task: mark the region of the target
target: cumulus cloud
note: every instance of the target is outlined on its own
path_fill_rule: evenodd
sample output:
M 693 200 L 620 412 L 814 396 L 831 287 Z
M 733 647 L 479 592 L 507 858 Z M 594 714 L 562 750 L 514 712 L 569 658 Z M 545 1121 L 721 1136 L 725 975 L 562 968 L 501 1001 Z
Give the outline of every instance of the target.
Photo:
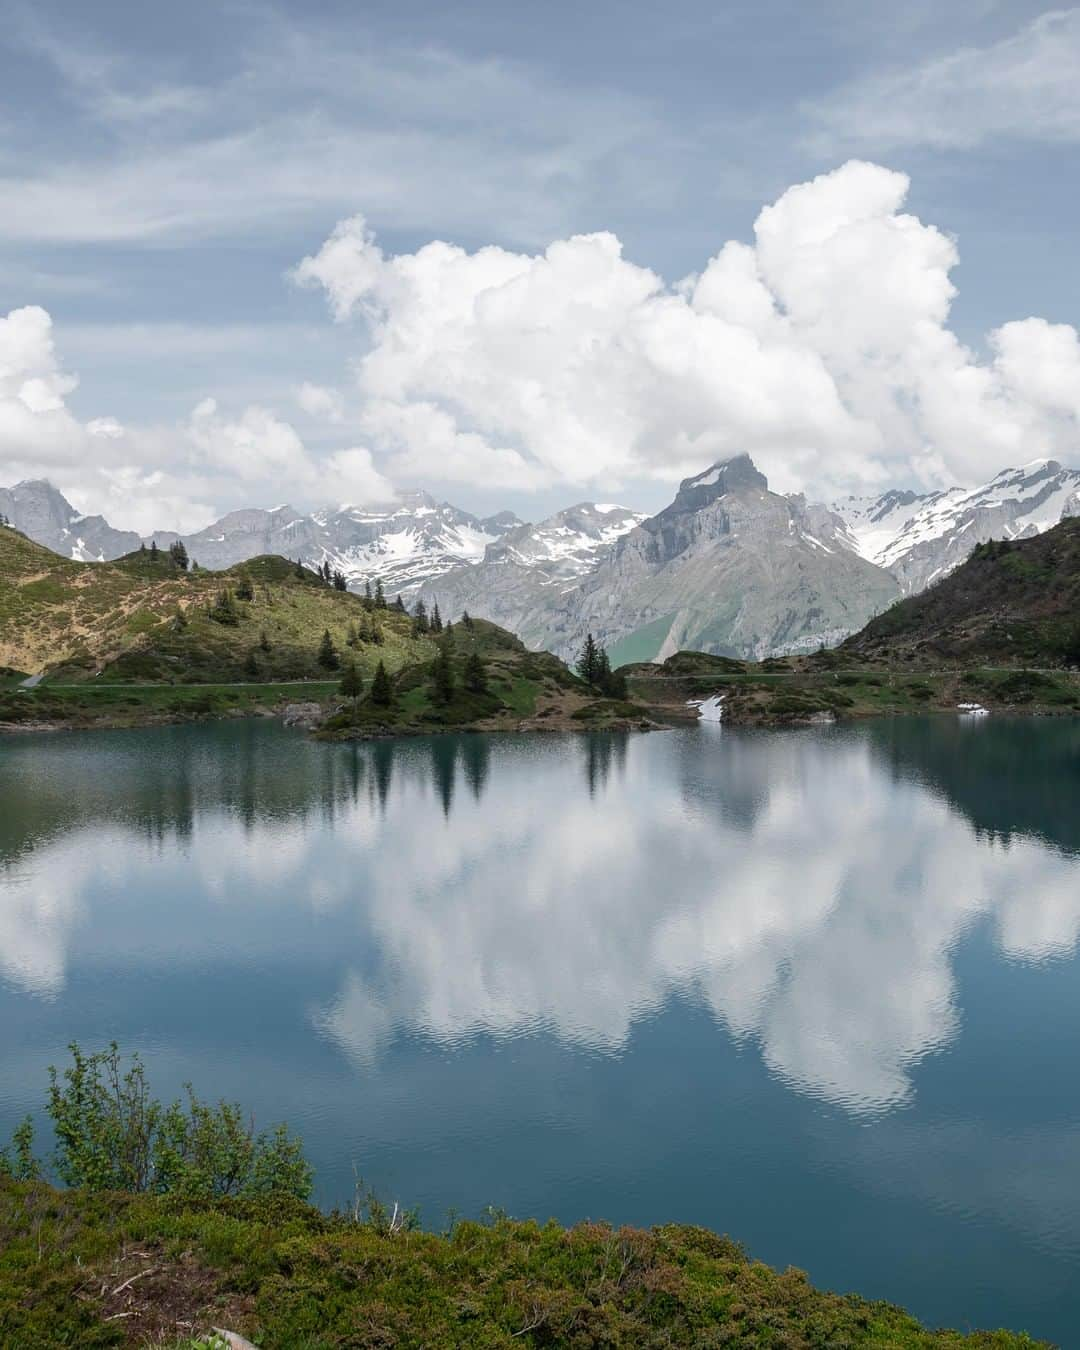
M 993 360 L 981 362 L 948 327 L 958 249 L 953 238 L 904 211 L 908 176 L 868 162 L 854 161 L 790 189 L 757 216 L 754 245 L 728 241 L 697 274 L 672 284 L 625 258 L 618 238 L 602 232 L 556 241 L 538 255 L 487 247 L 471 252 L 437 240 L 411 254 L 385 255 L 362 216 L 340 222 L 319 251 L 301 261 L 293 275 L 298 284 L 323 288 L 336 322 L 359 321 L 367 339 L 357 367 L 365 437 L 400 473 L 525 489 L 558 482 L 613 485 L 632 477 L 676 478 L 725 453 L 748 450 L 787 488 L 827 489 L 910 480 L 930 485 L 977 481 L 1009 463 L 1071 450 L 1077 438 L 1075 384 L 1080 365 L 1076 330 L 1029 319 L 989 334 Z
M 28 477 L 49 477 L 84 512 L 101 512 L 115 525 L 144 532 L 162 528 L 200 528 L 226 507 L 261 503 L 285 495 L 307 505 L 346 500 L 369 503 L 390 501 L 395 493 L 365 446 L 347 446 L 315 454 L 294 427 L 272 410 L 253 403 L 236 414 L 221 410 L 213 398 L 202 399 L 180 425 L 127 427 L 111 415 L 96 416 L 81 424 L 64 400 L 77 384 L 76 378 L 64 372 L 55 350 L 50 315 L 43 309 L 29 306 L 0 318 L 0 459 L 5 483 Z
M 408 254 L 386 254 L 361 216 L 345 220 L 292 274 L 299 284 L 321 289 L 356 355 L 356 398 L 308 381 L 291 387 L 302 412 L 323 424 L 314 450 L 290 421 L 261 402 L 227 410 L 205 399 L 179 425 L 124 425 L 104 411 L 82 424 L 65 402 L 77 383 L 58 360 L 48 312 L 31 306 L 0 318 L 0 447 L 7 478 L 49 475 L 84 511 L 98 510 L 130 528 L 198 527 L 226 509 L 290 497 L 299 505 L 391 500 L 393 481 L 456 482 L 503 491 L 617 489 L 632 480 L 674 481 L 727 454 L 749 451 L 781 490 L 804 490 L 814 497 L 907 484 L 935 487 L 981 481 L 1002 468 L 1044 455 L 1073 459 L 1080 436 L 1080 336 L 1075 328 L 1029 316 L 987 334 L 987 356 L 976 356 L 949 328 L 958 246 L 950 235 L 904 210 L 910 180 L 903 174 L 857 159 L 786 191 L 757 215 L 753 242 L 724 241 L 699 272 L 672 283 L 625 257 L 619 239 L 607 232 L 572 236 L 531 255 L 493 246 L 472 251 L 436 240 Z M 338 428 L 339 445 L 324 443 L 330 427 Z
M 65 407 L 65 396 L 75 388 L 77 380 L 61 370 L 54 348 L 51 319 L 45 309 L 28 305 L 0 317 L 0 454 L 29 453 L 42 462 L 61 461 L 75 450 L 81 438 L 80 427 Z
M 344 398 L 339 391 L 305 381 L 299 387 L 296 392 L 296 402 L 303 411 L 313 418 L 322 419 L 332 423 L 341 423 L 344 419 Z

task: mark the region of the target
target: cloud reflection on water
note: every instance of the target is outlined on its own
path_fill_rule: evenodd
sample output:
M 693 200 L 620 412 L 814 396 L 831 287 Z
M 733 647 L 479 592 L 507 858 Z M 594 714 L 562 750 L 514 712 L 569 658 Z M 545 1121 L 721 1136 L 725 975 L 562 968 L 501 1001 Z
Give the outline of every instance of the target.
M 73 741 L 48 772 L 21 779 L 26 830 L 7 835 L 0 858 L 0 975 L 29 994 L 59 995 L 70 967 L 81 962 L 246 964 L 323 942 L 337 968 L 337 993 L 311 1012 L 316 1026 L 361 1062 L 372 1063 L 403 1033 L 451 1045 L 485 1034 L 503 1038 L 548 1030 L 569 1043 L 612 1055 L 625 1048 L 635 1024 L 674 996 L 701 1001 L 732 1036 L 756 1043 L 769 1070 L 792 1087 L 859 1114 L 878 1113 L 911 1099 L 913 1066 L 957 1037 L 961 1021 L 952 954 L 972 924 L 989 920 L 1005 957 L 1036 962 L 1069 955 L 1080 931 L 1080 869 L 1074 856 L 1032 833 L 988 831 L 959 809 L 956 783 L 941 787 L 933 769 L 936 742 L 907 744 L 873 728 L 793 734 L 449 740 L 330 748 L 262 728 L 239 743 L 172 736 L 170 761 L 184 790 L 165 796 L 155 786 L 161 760 L 132 739 L 104 776 L 95 754 Z M 0 794 L 14 788 L 0 767 Z

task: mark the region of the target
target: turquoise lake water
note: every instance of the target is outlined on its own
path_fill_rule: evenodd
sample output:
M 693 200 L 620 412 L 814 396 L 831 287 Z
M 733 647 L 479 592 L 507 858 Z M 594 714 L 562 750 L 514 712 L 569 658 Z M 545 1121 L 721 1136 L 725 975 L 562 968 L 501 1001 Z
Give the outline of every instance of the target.
M 772 733 L 708 727 L 638 736 L 461 737 L 324 747 L 266 721 L 0 739 L 0 1137 L 45 1099 L 47 1065 L 63 1063 L 68 1040 L 141 1051 L 158 1095 L 173 1096 L 189 1078 L 203 1096 L 240 1099 L 264 1126 L 284 1118 L 303 1135 L 323 1204 L 349 1202 L 357 1170 L 385 1198 L 420 1207 L 425 1225 L 494 1205 L 518 1216 L 699 1223 L 733 1234 L 763 1261 L 801 1266 L 820 1285 L 898 1301 L 935 1325 L 1005 1325 L 1080 1345 L 1080 720 L 903 720 Z

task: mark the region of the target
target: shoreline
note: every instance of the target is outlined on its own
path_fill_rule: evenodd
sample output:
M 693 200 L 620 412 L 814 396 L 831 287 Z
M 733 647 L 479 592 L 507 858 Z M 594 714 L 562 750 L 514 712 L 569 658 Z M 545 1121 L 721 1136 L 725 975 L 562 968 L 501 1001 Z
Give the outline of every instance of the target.
M 501 707 L 474 706 L 456 700 L 446 711 L 427 693 L 418 700 L 416 686 L 406 685 L 386 713 L 364 700 L 354 711 L 340 693 L 340 679 L 203 683 L 40 683 L 30 689 L 9 683 L 0 688 L 0 735 L 91 729 L 111 730 L 257 717 L 282 719 L 325 741 L 367 740 L 460 733 L 617 731 L 636 732 L 698 724 L 696 703 L 717 701 L 720 725 L 780 728 L 899 716 L 968 715 L 1061 717 L 1080 714 L 1080 670 L 1021 667 L 901 669 L 870 665 L 836 670 L 717 670 L 718 659 L 690 652 L 682 657 L 683 668 L 638 665 L 627 669 L 628 699 L 620 700 L 533 674 L 532 692 L 515 704 L 504 696 Z

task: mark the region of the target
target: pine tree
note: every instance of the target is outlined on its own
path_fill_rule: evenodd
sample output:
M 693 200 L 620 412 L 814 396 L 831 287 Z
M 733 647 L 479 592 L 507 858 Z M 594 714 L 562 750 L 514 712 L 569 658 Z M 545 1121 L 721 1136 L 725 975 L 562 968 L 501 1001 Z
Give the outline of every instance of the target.
M 599 652 L 593 636 L 589 631 L 576 663 L 576 671 L 584 681 L 591 686 L 596 685 L 599 672 Z
M 403 614 L 407 612 L 403 599 L 399 592 L 394 603 L 394 608 Z
M 250 578 L 247 574 L 243 574 L 240 579 L 236 588 L 236 599 L 246 602 L 252 602 L 254 599 L 254 589 Z
M 378 620 L 372 620 L 369 631 L 369 640 L 375 645 L 383 645 L 384 639 L 384 635 L 382 627 Z
M 454 677 L 451 659 L 451 644 L 445 639 L 439 642 L 433 673 L 435 698 L 441 703 L 447 704 L 452 701 L 454 693 Z
M 437 601 L 434 604 L 430 623 L 431 631 L 435 633 L 441 633 L 443 629 L 443 625 Z
M 339 668 L 340 663 L 338 654 L 328 629 L 324 631 L 317 654 L 318 665 L 327 670 L 335 670 Z
M 597 648 L 595 684 L 606 694 L 611 677 L 611 670 L 606 651 L 602 646 Z
M 140 545 L 139 551 L 140 555 L 145 555 L 147 551 L 146 546 L 144 540 Z
M 182 571 L 188 571 L 189 560 L 186 548 L 182 541 L 178 539 L 174 543 L 170 545 L 169 552 L 172 561 L 177 568 Z
M 376 581 L 374 595 L 374 604 L 377 609 L 384 609 L 387 607 L 381 578 L 377 578 Z
M 232 591 L 226 588 L 219 592 L 213 606 L 209 611 L 209 617 L 216 622 L 228 626 L 236 626 L 239 622 L 240 617 Z
M 625 701 L 628 697 L 628 690 L 626 677 L 622 670 L 612 669 L 605 648 L 599 648 L 599 657 L 600 669 L 598 674 L 597 683 L 606 697 Z
M 371 702 L 377 706 L 386 707 L 392 706 L 394 699 L 394 692 L 392 683 L 382 660 L 379 660 L 373 679 L 370 694 Z
M 298 557 L 295 568 L 295 576 L 299 579 L 303 580 L 305 576 L 305 571 L 301 559 Z
M 333 575 L 333 583 L 335 590 L 342 592 L 347 591 L 347 583 L 344 574 L 340 571 L 335 571 Z
M 474 630 L 474 623 L 472 618 L 467 610 L 464 610 L 462 616 L 462 622 L 466 629 L 470 631 Z
M 370 607 L 373 602 L 373 596 L 370 581 L 371 580 L 365 579 L 364 588 L 364 602 Z
M 414 635 L 422 635 L 427 633 L 430 628 L 426 607 L 422 599 L 418 599 L 414 610 L 413 631 Z
M 346 643 L 350 648 L 355 648 L 359 645 L 360 639 L 360 632 L 355 621 L 350 620 L 347 630 Z
M 156 540 L 152 540 L 150 551 L 150 562 L 158 562 L 159 553 Z
M 350 661 L 345 669 L 338 689 L 342 695 L 352 700 L 354 713 L 355 714 L 359 699 L 363 692 L 363 680 L 357 668 L 355 661 Z
M 466 689 L 473 693 L 481 694 L 487 692 L 488 686 L 485 668 L 482 660 L 477 652 L 473 651 L 466 660 L 464 671 L 464 684 Z

